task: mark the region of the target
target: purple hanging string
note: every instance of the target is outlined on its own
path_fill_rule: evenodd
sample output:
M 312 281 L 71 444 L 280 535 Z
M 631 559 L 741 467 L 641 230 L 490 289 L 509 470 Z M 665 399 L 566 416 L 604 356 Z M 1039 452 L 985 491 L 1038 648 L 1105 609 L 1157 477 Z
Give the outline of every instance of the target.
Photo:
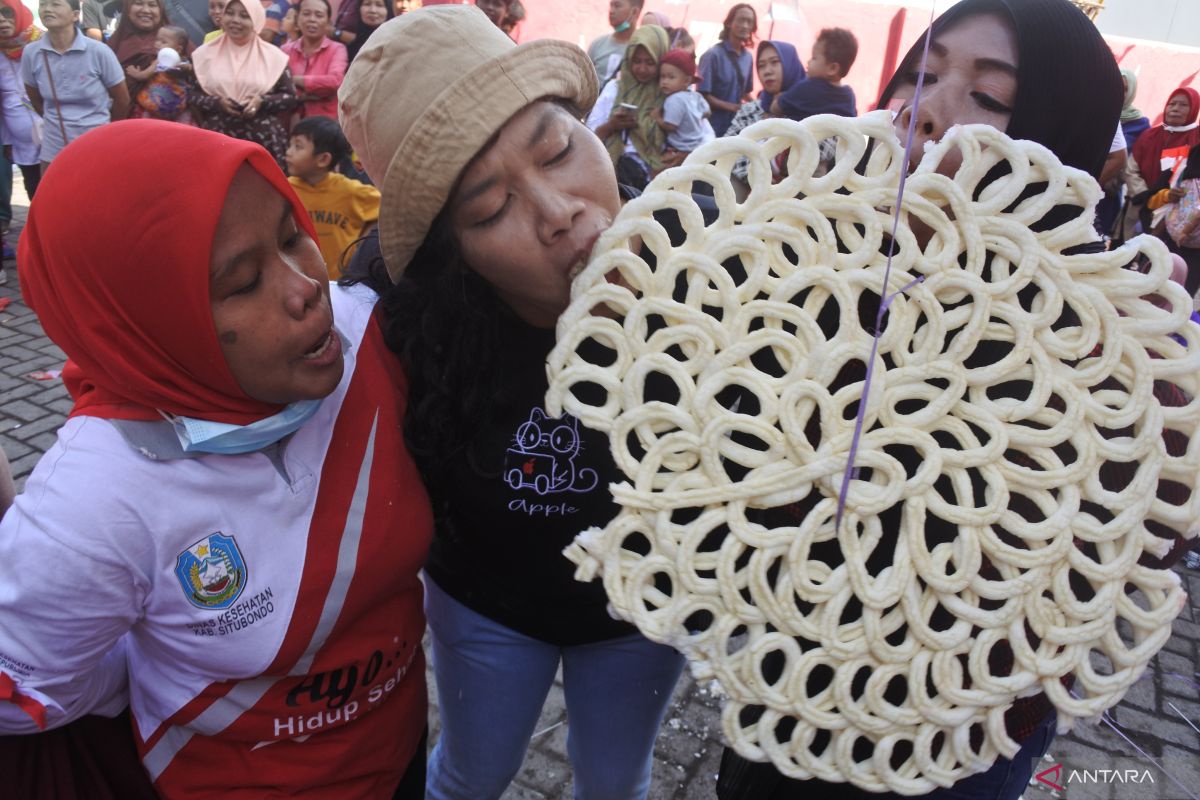
M 863 430 L 876 357 L 884 318 L 890 305 L 894 299 L 922 281 L 924 277 L 918 277 L 894 293 L 887 294 L 891 268 L 900 216 L 915 134 L 917 116 L 931 41 L 933 23 L 935 18 L 933 5 L 930 11 L 930 23 L 925 36 L 924 46 L 914 94 L 904 150 L 904 155 L 887 256 L 879 306 L 877 311 L 873 341 L 864 381 L 864 385 L 856 418 L 855 427 L 841 484 L 835 521 L 835 527 L 839 530 L 845 508 L 850 480 L 858 474 L 854 465 Z
M 1179 673 L 1171 672 L 1163 673 L 1167 676 L 1177 678 L 1187 682 L 1200 690 L 1200 683 L 1193 679 Z

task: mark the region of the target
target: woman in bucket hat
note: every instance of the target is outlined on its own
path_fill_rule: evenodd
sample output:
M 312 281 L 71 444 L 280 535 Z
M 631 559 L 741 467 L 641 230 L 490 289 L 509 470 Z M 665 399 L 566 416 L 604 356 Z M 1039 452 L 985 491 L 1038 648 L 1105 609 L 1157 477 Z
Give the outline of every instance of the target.
M 411 383 L 405 431 L 434 503 L 437 533 L 427 568 L 427 606 L 443 733 L 430 758 L 428 797 L 473 800 L 499 797 L 519 768 L 549 689 L 561 664 L 569 723 L 567 738 L 576 798 L 644 798 L 649 787 L 653 742 L 683 664 L 681 656 L 609 617 L 601 585 L 576 582 L 562 551 L 577 533 L 615 513 L 607 486 L 617 473 L 604 435 L 583 428 L 572 417 L 552 418 L 542 409 L 547 380 L 543 363 L 554 342 L 554 323 L 568 303 L 570 281 L 621 205 L 618 187 L 605 146 L 579 121 L 597 95 L 596 73 L 585 53 L 569 43 L 544 40 L 517 46 L 473 6 L 434 6 L 384 23 L 352 64 L 340 93 L 342 127 L 383 195 L 378 235 L 382 254 L 366 280 L 385 292 L 385 340 L 400 354 Z

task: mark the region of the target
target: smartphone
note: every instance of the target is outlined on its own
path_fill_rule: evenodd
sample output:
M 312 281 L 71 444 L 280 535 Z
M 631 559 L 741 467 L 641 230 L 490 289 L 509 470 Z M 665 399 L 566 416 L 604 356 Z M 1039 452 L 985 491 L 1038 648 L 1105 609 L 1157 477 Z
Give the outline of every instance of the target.
M 638 110 L 638 106 L 633 104 L 627 103 L 620 103 L 617 107 L 635 114 Z

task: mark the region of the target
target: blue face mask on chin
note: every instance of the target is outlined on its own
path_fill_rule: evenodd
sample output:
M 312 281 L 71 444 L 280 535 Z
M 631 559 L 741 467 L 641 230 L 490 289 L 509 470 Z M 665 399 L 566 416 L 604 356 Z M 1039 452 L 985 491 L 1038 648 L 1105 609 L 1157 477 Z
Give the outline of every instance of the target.
M 186 417 L 164 415 L 172 425 L 183 449 L 186 453 L 240 454 L 257 451 L 276 442 L 297 430 L 319 410 L 322 401 L 318 399 L 299 401 L 288 405 L 277 414 L 246 425 L 236 425 Z
M 322 398 L 293 402 L 276 414 L 246 425 L 229 424 L 194 418 L 171 415 L 160 411 L 164 418 L 171 423 L 184 452 L 234 455 L 258 451 L 277 442 L 296 431 L 315 415 L 321 406 Z M 350 352 L 351 343 L 335 328 L 342 346 L 343 354 Z
M 631 27 L 631 22 L 628 20 L 614 27 L 614 33 L 620 33 L 629 30 Z

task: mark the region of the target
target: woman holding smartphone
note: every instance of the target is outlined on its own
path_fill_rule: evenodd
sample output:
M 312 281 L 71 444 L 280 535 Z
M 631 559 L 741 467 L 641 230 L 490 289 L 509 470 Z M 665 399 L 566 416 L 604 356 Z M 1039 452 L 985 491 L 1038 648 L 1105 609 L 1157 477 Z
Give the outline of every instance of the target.
M 652 113 L 661 108 L 664 98 L 658 84 L 660 59 L 669 48 L 669 38 L 665 29 L 656 25 L 644 25 L 634 33 L 625 52 L 618 75 L 604 86 L 587 120 L 587 124 L 604 142 L 616 169 L 619 183 L 641 190 L 664 167 L 674 165 L 663 161 L 664 135 Z

